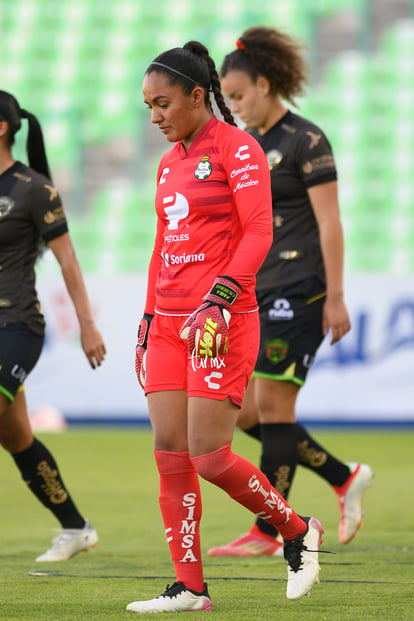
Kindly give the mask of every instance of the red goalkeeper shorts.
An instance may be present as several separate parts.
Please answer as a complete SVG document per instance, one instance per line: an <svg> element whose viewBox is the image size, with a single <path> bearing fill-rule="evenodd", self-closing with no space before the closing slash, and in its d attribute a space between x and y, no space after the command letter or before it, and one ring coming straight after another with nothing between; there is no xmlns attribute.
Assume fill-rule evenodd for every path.
<svg viewBox="0 0 414 621"><path fill-rule="evenodd" d="M260 332L258 312L232 314L229 327L229 341L228 352L223 356L213 359L197 359L189 355L186 341L180 338L179 332L186 318L185 316L173 316L155 315L150 328L146 357L146 378L145 393L173 390L184 390L188 395L220 400L229 397L236 406L241 406L245 390L254 368L258 353Z"/></svg>

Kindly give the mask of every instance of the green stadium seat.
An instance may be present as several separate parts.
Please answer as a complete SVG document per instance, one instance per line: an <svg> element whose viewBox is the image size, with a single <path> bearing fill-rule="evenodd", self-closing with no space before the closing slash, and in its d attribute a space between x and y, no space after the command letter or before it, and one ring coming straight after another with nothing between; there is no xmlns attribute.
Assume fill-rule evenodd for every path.
<svg viewBox="0 0 414 621"><path fill-rule="evenodd" d="M317 20L345 10L358 12L359 22L365 24L368 0L316 0L304 3L300 0L264 0L255 4L248 0L211 0L207 4L184 0L148 2L144 0L68 0L64 2L53 0L15 0L2 3L0 53L2 65L1 88L15 93L21 104L38 116L44 127L51 168L78 172L82 149L112 140L116 136L136 136L140 142L137 152L145 152L148 139L148 116L141 100L141 81L146 68L153 58L163 50L195 38L206 44L219 67L224 55L234 49L236 37L247 27L260 24L277 27L299 37L306 45L314 46ZM414 184L411 179L414 159L414 19L392 23L381 39L378 52L373 56L355 50L342 54L329 63L318 87L310 88L297 112L321 125L332 144L338 167L341 208L347 239L347 260L350 269L414 269L414 261L407 231L413 232L413 212ZM88 270L144 270L152 248L155 229L154 199L156 157L153 162L140 162L137 170L148 182L105 187L92 199L87 217L81 218L79 227L73 224L81 258ZM24 131L17 136L16 152L25 161ZM376 222L368 234L368 223Z"/></svg>
<svg viewBox="0 0 414 621"><path fill-rule="evenodd" d="M142 188L125 183L120 182L102 189L94 198L88 220L84 228L89 229L95 241L92 251L98 256L93 259L94 264L101 265L100 269L115 269L120 266L125 271L137 271L147 264L151 255L154 242L156 222L156 217L153 204L153 189Z"/></svg>
<svg viewBox="0 0 414 621"><path fill-rule="evenodd" d="M382 50L386 56L400 59L401 60L407 56L412 59L414 52L414 19L402 19L397 21L385 31L380 45ZM398 66L394 68L398 71Z"/></svg>
<svg viewBox="0 0 414 621"><path fill-rule="evenodd" d="M392 245L388 219L383 213L381 218L376 210L361 212L359 219L355 218L353 225L344 231L345 245L346 250L345 255L350 271L388 271L392 264Z"/></svg>
<svg viewBox="0 0 414 621"><path fill-rule="evenodd" d="M338 2L338 0L314 0L312 3L312 10L316 12L320 16L326 16L334 14L344 10L359 10L357 11L365 10L368 5L368 0L342 0Z"/></svg>
<svg viewBox="0 0 414 621"><path fill-rule="evenodd" d="M49 116L44 126L45 141L47 146L47 153L51 166L55 168L65 165L77 169L80 167L81 155L81 145L78 120L71 112L53 117Z"/></svg>

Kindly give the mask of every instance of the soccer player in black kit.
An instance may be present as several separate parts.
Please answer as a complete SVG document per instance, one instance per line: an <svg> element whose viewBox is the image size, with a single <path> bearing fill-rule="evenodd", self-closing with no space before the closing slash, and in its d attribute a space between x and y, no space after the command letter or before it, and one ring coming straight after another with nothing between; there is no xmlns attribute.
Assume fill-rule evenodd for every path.
<svg viewBox="0 0 414 621"><path fill-rule="evenodd" d="M45 331L45 322L36 293L34 266L42 244L46 244L53 252L60 265L67 290L73 302L79 323L82 347L91 367L96 368L104 360L105 346L93 318L88 297L69 234L66 218L59 195L52 182L44 146L42 129L36 117L20 107L16 99L6 91L0 91L0 444L12 456L23 479L40 502L53 513L62 528L47 551L35 559L40 562L60 561L65 560L97 543L98 537L96 530L79 512L64 483L55 460L43 443L33 436L27 411L23 381L34 367L41 353ZM12 153L16 133L21 128L22 118L28 121L27 151L30 167L14 159Z"/></svg>
<svg viewBox="0 0 414 621"><path fill-rule="evenodd" d="M262 442L261 468L280 494L288 497L297 463L309 468L327 481L336 493L340 510L338 534L340 543L345 544L352 540L361 525L363 497L373 475L367 464L341 462L320 445L295 418L296 398L323 338L330 331L332 344L341 339L350 329L350 322L343 296L343 237L339 211L336 167L331 147L322 130L312 122L292 112L283 102L295 105L295 98L303 94L307 78L301 47L293 38L275 29L261 26L247 29L236 42L236 49L225 57L220 72L223 92L230 99L232 112L245 124L246 130L255 136L267 155L271 176L274 234L273 244L257 276L256 293L259 305L261 335L259 356L244 399L237 426ZM275 529L258 519L248 533L225 545L209 550L211 556L282 555L282 544Z"/></svg>

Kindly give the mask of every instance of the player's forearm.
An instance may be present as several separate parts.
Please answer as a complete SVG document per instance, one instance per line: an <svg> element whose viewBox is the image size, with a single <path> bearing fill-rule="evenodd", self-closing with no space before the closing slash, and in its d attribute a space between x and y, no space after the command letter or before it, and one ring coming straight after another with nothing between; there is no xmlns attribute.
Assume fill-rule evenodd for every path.
<svg viewBox="0 0 414 621"><path fill-rule="evenodd" d="M327 223L320 228L320 237L321 247L324 264L327 288L327 296L334 298L343 298L343 273L344 251L344 246L342 228L340 222L334 223Z"/></svg>
<svg viewBox="0 0 414 621"><path fill-rule="evenodd" d="M81 329L94 321L88 295L86 289L81 271L75 255L70 264L66 265L61 265L62 273L68 293L72 301Z"/></svg>
<svg viewBox="0 0 414 621"><path fill-rule="evenodd" d="M243 287L249 283L256 275L265 259L273 241L273 234L272 223L266 212L261 217L249 223L244 230L244 234L238 246L230 265L225 269L226 275L231 276Z"/></svg>
<svg viewBox="0 0 414 621"><path fill-rule="evenodd" d="M73 303L81 328L94 322L88 296L79 264L69 235L66 233L48 242L49 247L51 248L60 266L67 291Z"/></svg>

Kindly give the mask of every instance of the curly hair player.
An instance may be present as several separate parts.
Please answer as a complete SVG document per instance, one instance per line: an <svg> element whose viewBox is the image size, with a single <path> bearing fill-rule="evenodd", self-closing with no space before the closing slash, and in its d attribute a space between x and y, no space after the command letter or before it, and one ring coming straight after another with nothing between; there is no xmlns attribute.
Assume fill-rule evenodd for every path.
<svg viewBox="0 0 414 621"><path fill-rule="evenodd" d="M373 475L367 464L341 462L317 442L294 417L297 397L324 336L331 330L331 344L341 339L350 329L348 313L343 297L343 238L339 212L336 168L330 144L320 127L288 110L282 100L295 104L295 97L303 94L306 77L306 69L299 44L289 36L275 29L260 26L247 29L237 41L237 48L225 57L220 71L222 88L230 100L232 110L245 124L247 132L253 135L266 153L271 175L274 235L273 244L257 276L256 293L259 305L261 335L259 356L240 412L238 426L262 443L261 468L275 488L287 499L298 462L328 481L337 495L340 511L338 534L340 543L345 544L352 540L362 523L362 502ZM209 550L211 556L282 555L284 546L277 536L277 529L258 518L248 533L225 545Z"/></svg>

